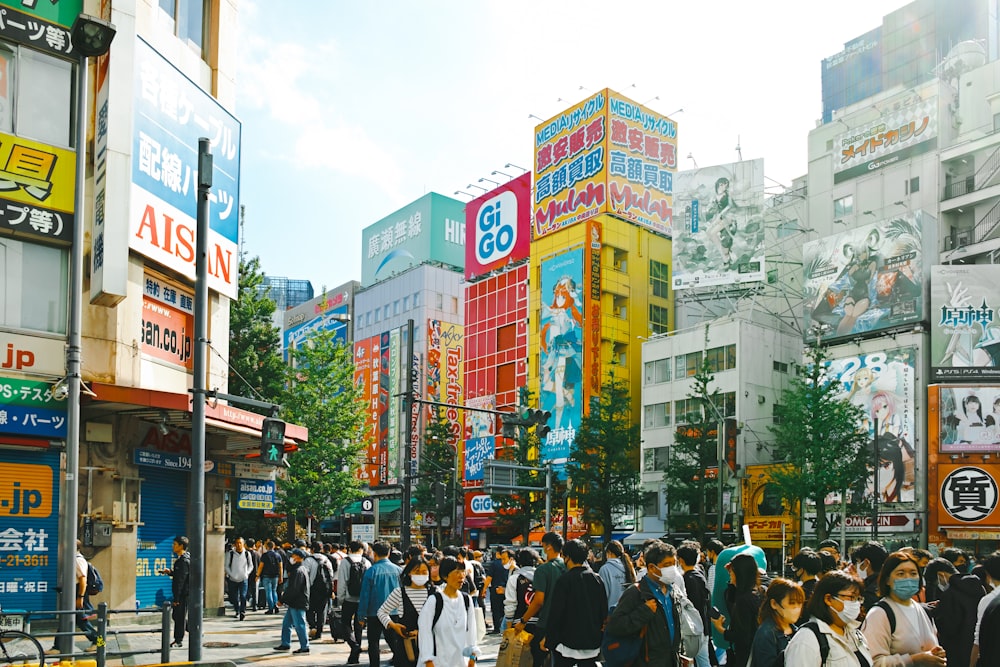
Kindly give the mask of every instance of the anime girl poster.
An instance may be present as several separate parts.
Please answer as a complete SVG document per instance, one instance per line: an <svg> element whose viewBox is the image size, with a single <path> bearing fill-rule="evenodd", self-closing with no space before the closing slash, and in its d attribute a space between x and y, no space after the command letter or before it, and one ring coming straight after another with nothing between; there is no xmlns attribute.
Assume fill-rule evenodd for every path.
<svg viewBox="0 0 1000 667"><path fill-rule="evenodd" d="M840 358L831 361L828 370L830 381L839 383L843 392L841 396L862 410L863 416L859 427L869 434L869 476L863 486L859 485L854 491L852 500L858 502L871 498L873 491L877 489L880 504L915 502L915 465L918 453L915 433L915 383L916 347L905 347L886 351ZM875 461L876 443L878 452L878 467L874 474Z"/></svg>
<svg viewBox="0 0 1000 667"><path fill-rule="evenodd" d="M584 314L583 291L583 247L578 247L541 262L541 298L539 340L540 381L539 400L541 409L550 411L552 416L549 422L551 430L542 445L541 459L558 465L565 464L569 456L581 418Z"/></svg>

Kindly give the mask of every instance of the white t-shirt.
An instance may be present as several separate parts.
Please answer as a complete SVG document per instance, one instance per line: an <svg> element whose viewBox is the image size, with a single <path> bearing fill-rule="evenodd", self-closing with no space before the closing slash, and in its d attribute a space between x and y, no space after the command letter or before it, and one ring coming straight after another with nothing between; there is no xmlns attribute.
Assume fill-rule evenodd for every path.
<svg viewBox="0 0 1000 667"><path fill-rule="evenodd" d="M88 574L88 562L82 554L78 552L75 556L75 566L77 586L76 589L77 594L79 594L81 589L82 588L86 595L86 582ZM80 585L80 579L83 578L83 583L82 587Z"/></svg>

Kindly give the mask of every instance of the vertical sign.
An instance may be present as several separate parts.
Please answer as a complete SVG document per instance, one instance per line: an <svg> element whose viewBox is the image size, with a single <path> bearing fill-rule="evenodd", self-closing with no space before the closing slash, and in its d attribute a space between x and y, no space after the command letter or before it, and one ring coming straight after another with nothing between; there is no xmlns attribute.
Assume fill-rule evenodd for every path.
<svg viewBox="0 0 1000 667"><path fill-rule="evenodd" d="M400 405L403 399L399 395L401 358L400 349L400 328L389 331L389 372L388 376L389 384L388 424L387 461L388 467L386 484L397 484L399 474L400 448L400 418L401 414Z"/></svg>
<svg viewBox="0 0 1000 667"><path fill-rule="evenodd" d="M392 399L390 390L389 377L391 350L389 332L383 332L379 338L377 357L379 366L378 383L379 409L378 418L378 485L383 485L387 483L388 475L389 404Z"/></svg>
<svg viewBox="0 0 1000 667"><path fill-rule="evenodd" d="M464 326L439 321L441 354L441 367L440 374L444 380L439 401L457 406L463 403L464 395L463 374L464 344ZM463 412L453 407L448 407L443 410L448 428L448 443L457 453L463 445Z"/></svg>

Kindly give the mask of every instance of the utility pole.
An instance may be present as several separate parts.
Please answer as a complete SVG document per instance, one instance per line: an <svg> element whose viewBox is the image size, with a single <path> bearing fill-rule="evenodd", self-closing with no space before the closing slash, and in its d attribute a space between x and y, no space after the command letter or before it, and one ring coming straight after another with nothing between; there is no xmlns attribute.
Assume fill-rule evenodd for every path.
<svg viewBox="0 0 1000 667"><path fill-rule="evenodd" d="M416 472L413 468L415 462L410 455L410 449L413 429L414 391L414 368L413 363L414 341L414 321L411 317L407 322L406 329L406 369L404 376L403 408L402 412L405 422L403 430L403 442L399 449L402 462L402 480L400 534L401 550L405 553L410 546L411 534L411 510L410 501L412 490L412 480Z"/></svg>
<svg viewBox="0 0 1000 667"><path fill-rule="evenodd" d="M880 455L879 448L879 420L876 415L874 418L874 447L873 462L874 466L873 471L873 495L872 514L871 518L872 524L872 540L877 542L878 538L879 502L879 497L880 493L879 482Z"/></svg>

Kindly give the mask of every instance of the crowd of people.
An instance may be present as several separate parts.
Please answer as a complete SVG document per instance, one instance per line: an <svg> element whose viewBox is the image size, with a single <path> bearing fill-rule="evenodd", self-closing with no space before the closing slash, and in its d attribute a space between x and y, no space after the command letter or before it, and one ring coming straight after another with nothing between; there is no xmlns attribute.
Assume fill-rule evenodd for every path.
<svg viewBox="0 0 1000 667"><path fill-rule="evenodd" d="M227 591L237 621L244 620L248 608L275 615L284 609L279 651L291 650L294 629L300 655L329 627L330 636L349 645L348 665L361 664L362 635L366 635L368 667L380 667L380 641L392 648L394 667L475 667L483 634L512 630L529 634L532 667L615 664L614 650L631 639L639 645L634 667L730 666L738 667L947 665L969 667L1000 665L1000 550L973 567L971 556L955 548L944 549L936 559L926 550L907 548L891 553L878 541L865 542L843 559L836 542L827 540L816 549L804 548L786 562L786 577L769 578L760 549L742 546L726 547L717 540L684 542L677 546L649 539L634 557L616 540L597 554L581 540L565 540L556 532L544 534L539 548L498 548L484 565L481 552L458 546L431 552L416 544L402 554L385 542L337 544L234 541L224 560ZM175 578L175 646L182 641L186 584L177 575L187 570L185 537L174 542L178 560L168 574Z"/></svg>

